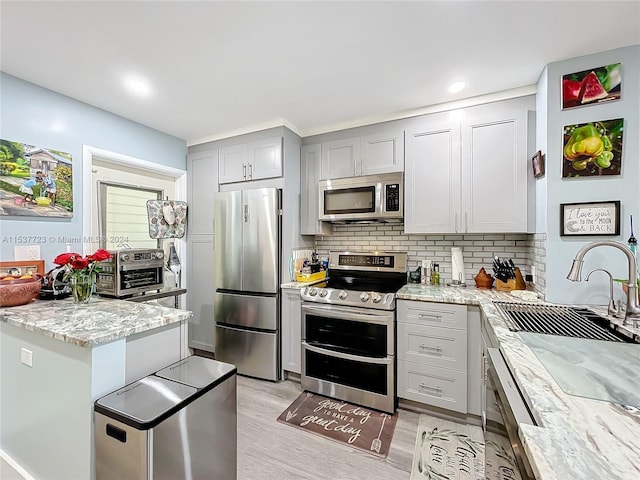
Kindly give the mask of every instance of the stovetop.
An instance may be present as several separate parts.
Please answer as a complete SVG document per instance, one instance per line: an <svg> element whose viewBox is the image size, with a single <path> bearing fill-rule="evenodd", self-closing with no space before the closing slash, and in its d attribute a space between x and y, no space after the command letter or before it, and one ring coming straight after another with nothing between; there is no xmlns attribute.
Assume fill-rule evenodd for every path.
<svg viewBox="0 0 640 480"><path fill-rule="evenodd" d="M301 300L310 302L369 308L381 310L395 310L395 294L407 282L406 265L406 252L394 252L390 253L376 252L367 253L361 252L330 252L330 260L329 277L326 281L306 287L301 290Z"/></svg>

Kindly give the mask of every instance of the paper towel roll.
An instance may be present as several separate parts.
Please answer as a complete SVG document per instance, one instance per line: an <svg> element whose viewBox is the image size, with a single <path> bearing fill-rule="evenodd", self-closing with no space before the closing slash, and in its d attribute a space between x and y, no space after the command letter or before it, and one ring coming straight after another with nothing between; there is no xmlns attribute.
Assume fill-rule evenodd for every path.
<svg viewBox="0 0 640 480"><path fill-rule="evenodd" d="M452 261L452 282L461 281L461 283L465 283L465 272L462 251L462 249L458 247L451 247Z"/></svg>

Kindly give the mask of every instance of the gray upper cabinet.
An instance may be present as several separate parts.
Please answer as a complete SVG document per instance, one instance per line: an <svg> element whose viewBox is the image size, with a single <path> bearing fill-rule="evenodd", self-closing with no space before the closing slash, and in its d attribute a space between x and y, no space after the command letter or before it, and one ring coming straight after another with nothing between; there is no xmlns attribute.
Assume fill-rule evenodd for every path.
<svg viewBox="0 0 640 480"><path fill-rule="evenodd" d="M535 216L532 177L529 167L530 151L529 144L535 136L532 130L534 123L532 118L533 99L527 97L462 109L462 120L452 120L448 114L425 115L423 123L406 130L405 221L405 233L524 233L532 231Z"/></svg>
<svg viewBox="0 0 640 480"><path fill-rule="evenodd" d="M222 184L282 177L282 136L251 142L219 148L219 183Z"/></svg>
<svg viewBox="0 0 640 480"><path fill-rule="evenodd" d="M221 147L219 150L219 164L218 168L219 178L219 183L222 184L243 181L245 180L247 168L247 143L225 147Z"/></svg>
<svg viewBox="0 0 640 480"><path fill-rule="evenodd" d="M327 142L322 143L322 162L321 171L322 179L329 179L347 177L356 175L356 166L360 159L360 141L359 137L354 137L345 139Z"/></svg>
<svg viewBox="0 0 640 480"><path fill-rule="evenodd" d="M423 124L406 130L405 161L405 233L436 233L455 232L461 210L460 185L460 124L456 121L448 121L444 115L434 115L426 118Z"/></svg>
<svg viewBox="0 0 640 480"><path fill-rule="evenodd" d="M361 137L361 167L359 175L369 175L392 172L402 172L404 169L404 131L400 130L391 130Z"/></svg>
<svg viewBox="0 0 640 480"><path fill-rule="evenodd" d="M213 235L214 231L213 222L213 202L214 196L218 189L217 173L218 171L218 148L213 150L204 152L189 154L187 167L188 175L188 184L187 199L189 207L188 216L188 234L204 234Z"/></svg>
<svg viewBox="0 0 640 480"><path fill-rule="evenodd" d="M404 134L402 129L389 129L375 132L367 135L336 140L322 143L322 156L321 179L327 179L403 171L404 167Z"/></svg>
<svg viewBox="0 0 640 480"><path fill-rule="evenodd" d="M319 221L319 182L321 174L321 144L301 146L300 195L300 233L303 235L328 235L332 233L332 227L329 223Z"/></svg>

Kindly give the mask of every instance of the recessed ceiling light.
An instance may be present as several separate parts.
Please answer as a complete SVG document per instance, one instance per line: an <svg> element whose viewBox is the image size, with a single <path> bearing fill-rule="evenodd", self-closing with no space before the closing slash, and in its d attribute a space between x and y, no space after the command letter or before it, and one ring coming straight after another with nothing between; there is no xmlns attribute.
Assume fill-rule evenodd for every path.
<svg viewBox="0 0 640 480"><path fill-rule="evenodd" d="M457 93L461 91L466 87L465 82L460 81L452 83L447 90L451 93Z"/></svg>
<svg viewBox="0 0 640 480"><path fill-rule="evenodd" d="M127 87L132 91L140 95L148 95L151 93L149 85L145 81L138 78L130 78L126 80Z"/></svg>

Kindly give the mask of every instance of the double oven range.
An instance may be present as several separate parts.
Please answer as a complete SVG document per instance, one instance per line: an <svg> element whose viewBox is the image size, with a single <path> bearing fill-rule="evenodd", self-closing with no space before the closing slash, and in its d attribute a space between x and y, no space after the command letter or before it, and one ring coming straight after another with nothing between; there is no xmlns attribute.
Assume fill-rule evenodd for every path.
<svg viewBox="0 0 640 480"><path fill-rule="evenodd" d="M329 252L329 278L325 282L305 287L301 291L302 307L302 357L301 386L306 390L390 413L394 412L397 404L396 389L396 293L407 281L407 254L403 252Z"/></svg>

